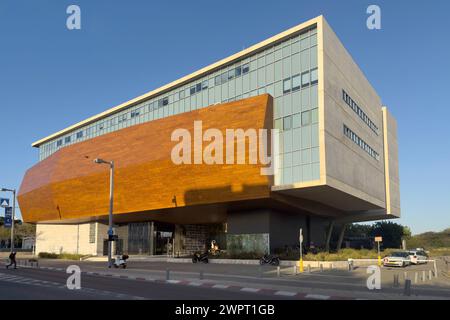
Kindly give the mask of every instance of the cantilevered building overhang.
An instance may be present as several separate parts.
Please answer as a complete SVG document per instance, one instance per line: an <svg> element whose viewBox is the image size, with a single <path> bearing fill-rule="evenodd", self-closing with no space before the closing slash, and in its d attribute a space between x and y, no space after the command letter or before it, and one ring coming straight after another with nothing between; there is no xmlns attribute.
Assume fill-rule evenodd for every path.
<svg viewBox="0 0 450 320"><path fill-rule="evenodd" d="M92 163L94 158L112 159L116 162L115 219L121 223L153 220L181 224L214 223L228 222L229 213L263 210L315 216L328 220L348 222L395 218L400 216L397 131L396 122L362 72L321 15L182 78L33 143L40 151L40 162L26 172L18 197L24 221L39 223L78 223L105 219L108 211L108 171ZM280 168L273 177L261 175L261 165L175 165L171 160L171 151L176 142L171 141L171 133L178 128L192 129L193 123L201 120L205 128L216 128L223 132L227 129L280 129L279 150L271 154ZM285 219L273 216L271 224Z"/></svg>

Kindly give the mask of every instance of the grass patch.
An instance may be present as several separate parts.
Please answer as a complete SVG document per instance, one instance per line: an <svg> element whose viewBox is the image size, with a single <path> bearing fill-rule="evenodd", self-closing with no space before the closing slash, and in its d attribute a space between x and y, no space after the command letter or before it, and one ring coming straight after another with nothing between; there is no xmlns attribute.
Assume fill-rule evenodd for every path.
<svg viewBox="0 0 450 320"><path fill-rule="evenodd" d="M38 256L43 259L54 259L73 260L78 260L78 261L83 257L85 257L85 255L77 254L63 253L59 254L44 252L40 252Z"/></svg>

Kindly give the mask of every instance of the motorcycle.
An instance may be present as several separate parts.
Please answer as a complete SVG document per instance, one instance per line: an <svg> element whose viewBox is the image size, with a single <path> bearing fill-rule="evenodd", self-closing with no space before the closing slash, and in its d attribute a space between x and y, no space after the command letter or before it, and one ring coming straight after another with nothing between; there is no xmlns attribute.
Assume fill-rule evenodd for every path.
<svg viewBox="0 0 450 320"><path fill-rule="evenodd" d="M271 264L269 265L277 266L280 264L280 260L279 257L272 255L265 254L260 260L260 265Z"/></svg>
<svg viewBox="0 0 450 320"><path fill-rule="evenodd" d="M208 256L208 254L207 252L202 254L203 253L197 252L193 254L192 261L194 263L200 262L207 263L209 262Z"/></svg>
<svg viewBox="0 0 450 320"><path fill-rule="evenodd" d="M124 270L127 266L127 264L126 260L130 257L127 255L118 255L114 260L113 265L116 268L120 268L121 266Z"/></svg>

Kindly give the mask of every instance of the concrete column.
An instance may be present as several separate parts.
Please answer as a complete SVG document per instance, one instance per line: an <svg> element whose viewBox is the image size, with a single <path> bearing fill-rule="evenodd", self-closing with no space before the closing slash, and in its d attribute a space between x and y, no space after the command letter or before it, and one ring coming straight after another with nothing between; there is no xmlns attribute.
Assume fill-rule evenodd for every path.
<svg viewBox="0 0 450 320"><path fill-rule="evenodd" d="M154 243L155 239L154 232L155 230L154 225L154 221L150 222L149 231L149 249L150 251L149 253L152 257L154 254Z"/></svg>
<svg viewBox="0 0 450 320"><path fill-rule="evenodd" d="M329 226L326 239L326 244L325 248L326 252L329 252L330 250L330 244L332 233L334 226L334 220L331 220Z"/></svg>
<svg viewBox="0 0 450 320"><path fill-rule="evenodd" d="M348 225L344 223L341 228L341 229L337 245L337 250L340 250L342 246L342 244L344 237L345 231L347 226Z"/></svg>

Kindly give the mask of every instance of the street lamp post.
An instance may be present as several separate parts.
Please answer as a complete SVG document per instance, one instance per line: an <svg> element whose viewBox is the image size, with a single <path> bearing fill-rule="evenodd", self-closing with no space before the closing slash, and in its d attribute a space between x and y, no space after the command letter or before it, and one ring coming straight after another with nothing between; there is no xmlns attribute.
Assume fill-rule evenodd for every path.
<svg viewBox="0 0 450 320"><path fill-rule="evenodd" d="M13 195L12 217L11 234L11 246L10 244L11 252L15 251L14 250L14 229L15 215L16 197L16 190L14 189L1 188L0 191L7 192L11 192Z"/></svg>
<svg viewBox="0 0 450 320"><path fill-rule="evenodd" d="M96 159L93 161L97 164L106 164L110 166L110 195L109 216L108 241L108 267L111 268L112 266L112 247L113 225L113 205L114 183L114 161L106 161L102 159Z"/></svg>

